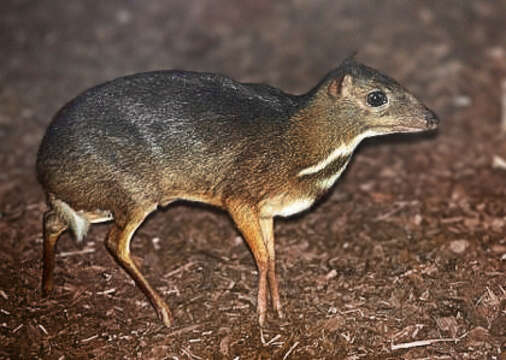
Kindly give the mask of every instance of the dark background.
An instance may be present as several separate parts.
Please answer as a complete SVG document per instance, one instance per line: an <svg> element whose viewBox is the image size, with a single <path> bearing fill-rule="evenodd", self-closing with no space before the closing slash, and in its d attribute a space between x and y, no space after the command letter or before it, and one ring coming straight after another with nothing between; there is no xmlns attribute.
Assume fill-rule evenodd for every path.
<svg viewBox="0 0 506 360"><path fill-rule="evenodd" d="M197 359L201 358L280 359L314 358L351 359L504 359L506 335L505 255L506 251L506 171L499 161L506 158L505 134L501 130L501 87L506 81L505 1L358 1L354 0L284 1L25 1L3 0L0 5L0 358L110 358ZM60 106L88 87L127 73L172 68L225 73L239 81L268 83L297 94L308 90L328 71L356 51L357 59L394 77L431 107L443 121L437 134L366 140L342 179L324 201L303 216L275 222L281 295L288 318L280 322L271 312L262 340L255 318L256 271L252 257L227 216L221 212L181 203L156 214L139 230L131 247L145 274L172 307L176 321L173 329L162 328L144 297L109 256L102 243L108 225L94 226L82 247L66 235L59 241L55 293L49 300L40 298L41 217L45 209L44 196L34 176L36 150L47 124ZM444 338L457 340L415 347L411 342ZM392 344L408 343L407 349L392 349Z"/></svg>

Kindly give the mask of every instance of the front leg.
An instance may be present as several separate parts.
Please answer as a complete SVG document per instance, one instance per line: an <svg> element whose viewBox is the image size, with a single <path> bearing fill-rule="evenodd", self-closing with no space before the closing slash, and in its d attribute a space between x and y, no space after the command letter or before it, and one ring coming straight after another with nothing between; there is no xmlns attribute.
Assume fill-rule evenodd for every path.
<svg viewBox="0 0 506 360"><path fill-rule="evenodd" d="M275 249L274 242L273 219L272 217L261 217L260 220L260 225L262 230L264 242L266 246L268 254L268 278L270 289L271 299L273 308L277 313L279 318L283 318L284 316L282 309L279 293L277 279L275 269Z"/></svg>
<svg viewBox="0 0 506 360"><path fill-rule="evenodd" d="M262 328L265 322L267 289L267 278L269 257L266 245L264 241L258 210L253 206L247 205L242 202L235 202L228 204L227 208L232 218L248 244L254 256L259 272L257 304L257 308L259 324Z"/></svg>

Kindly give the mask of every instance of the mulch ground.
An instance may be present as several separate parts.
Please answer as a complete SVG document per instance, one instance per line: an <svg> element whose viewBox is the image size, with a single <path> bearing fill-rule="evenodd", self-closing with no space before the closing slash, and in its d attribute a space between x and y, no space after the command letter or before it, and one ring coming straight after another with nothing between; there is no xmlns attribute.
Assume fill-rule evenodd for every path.
<svg viewBox="0 0 506 360"><path fill-rule="evenodd" d="M261 0L249 3L202 1L96 2L74 1L31 2L8 0L0 5L0 179L0 359L493 359L506 360L506 61L504 30L505 3L485 1L365 1L272 2ZM59 107L86 87L128 73L164 68L178 68L226 73L241 81L268 82L291 92L307 91L333 66L357 49L357 59L391 75L424 100L442 119L438 133L413 136L396 136L367 140L361 145L347 171L327 197L307 213L275 223L278 272L286 318L279 321L271 310L262 332L255 321L257 274L252 255L226 214L208 207L179 203L156 213L138 230L131 249L144 274L171 306L176 322L172 328L163 328L142 293L114 262L103 245L108 225L95 225L81 246L66 233L58 244L55 294L44 300L40 293L42 240L41 217L46 208L44 195L34 175L35 154L46 126Z"/></svg>

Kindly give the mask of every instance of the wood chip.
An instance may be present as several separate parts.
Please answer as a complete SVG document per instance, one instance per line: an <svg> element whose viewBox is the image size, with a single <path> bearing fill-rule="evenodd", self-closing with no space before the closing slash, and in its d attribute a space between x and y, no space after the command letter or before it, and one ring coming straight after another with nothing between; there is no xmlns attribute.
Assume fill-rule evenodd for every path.
<svg viewBox="0 0 506 360"><path fill-rule="evenodd" d="M57 255L57 256L62 257L67 257L71 256L82 255L90 253L94 253L96 251L95 248L87 248L77 251L62 252Z"/></svg>
<svg viewBox="0 0 506 360"><path fill-rule="evenodd" d="M104 291L96 292L97 295L108 295L115 292L116 290L116 288L112 288Z"/></svg>
<svg viewBox="0 0 506 360"><path fill-rule="evenodd" d="M438 326L442 331L449 332L449 334L453 337L455 337L457 333L458 329L458 323L454 316L448 316L450 317L445 317L437 318L436 321Z"/></svg>
<svg viewBox="0 0 506 360"><path fill-rule="evenodd" d="M506 170L506 160L499 156L494 154L492 162L492 166L495 170L496 169Z"/></svg>
<svg viewBox="0 0 506 360"><path fill-rule="evenodd" d="M193 325L182 328L178 330L173 331L167 335L167 337L176 336L187 332L192 331L197 328L201 326L203 324L195 324L197 325Z"/></svg>
<svg viewBox="0 0 506 360"><path fill-rule="evenodd" d="M97 338L98 338L99 335L97 334L94 335L88 338L81 340L81 343L86 343L91 341Z"/></svg>
<svg viewBox="0 0 506 360"><path fill-rule="evenodd" d="M469 332L469 344L472 346L479 346L488 340L489 336L489 331L482 327L478 326L474 328Z"/></svg>
<svg viewBox="0 0 506 360"><path fill-rule="evenodd" d="M190 359L193 359L202 360L204 359L194 354L190 351L188 347L186 347L182 349L183 354L187 355Z"/></svg>
<svg viewBox="0 0 506 360"><path fill-rule="evenodd" d="M227 336L223 337L219 344L220 352L223 356L228 357L229 353L229 349L232 338L231 335L225 335Z"/></svg>
<svg viewBox="0 0 506 360"><path fill-rule="evenodd" d="M11 331L13 332L11 333L15 333L21 329L24 325L25 324L21 324L19 325Z"/></svg>
<svg viewBox="0 0 506 360"><path fill-rule="evenodd" d="M267 344L267 346L272 344L276 342L276 340L278 340L281 336L282 335L278 334L265 343L266 346Z"/></svg>
<svg viewBox="0 0 506 360"><path fill-rule="evenodd" d="M47 331L43 325L42 324L38 324L38 327L42 330L44 334L48 336L49 335Z"/></svg>
<svg viewBox="0 0 506 360"><path fill-rule="evenodd" d="M391 346L391 350L394 351L400 349L407 349L416 347L427 346L431 345L435 343L444 342L457 342L461 339L459 338L445 338L441 339L433 339L416 341L407 343L393 344Z"/></svg>
<svg viewBox="0 0 506 360"><path fill-rule="evenodd" d="M286 360L288 357L298 345L299 343L297 340L287 352L283 358L283 360Z"/></svg>
<svg viewBox="0 0 506 360"><path fill-rule="evenodd" d="M469 246L469 242L466 240L462 240L455 240L450 243L449 247L452 252L456 254L460 254L464 253Z"/></svg>
<svg viewBox="0 0 506 360"><path fill-rule="evenodd" d="M194 262L189 262L172 271L162 276L166 279L173 276L183 271L188 270L194 265L197 264Z"/></svg>

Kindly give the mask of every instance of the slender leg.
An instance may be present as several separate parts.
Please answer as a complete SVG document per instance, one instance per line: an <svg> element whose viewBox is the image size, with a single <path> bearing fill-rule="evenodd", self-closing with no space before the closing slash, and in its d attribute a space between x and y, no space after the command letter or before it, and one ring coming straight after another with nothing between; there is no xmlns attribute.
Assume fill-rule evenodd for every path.
<svg viewBox="0 0 506 360"><path fill-rule="evenodd" d="M130 254L130 241L134 233L144 220L155 208L152 208L147 211L144 207L132 213L124 227L120 227L115 223L110 231L106 242L106 246L117 261L127 272L133 279L150 301L161 321L168 327L172 324L173 320L169 307L154 289L148 283L132 260Z"/></svg>
<svg viewBox="0 0 506 360"><path fill-rule="evenodd" d="M260 218L260 224L262 231L264 242L266 246L268 254L268 275L267 273L270 288L271 298L273 309L277 312L279 319L284 317L280 300L278 288L278 284L275 269L275 250L274 243L273 220L272 216L265 218Z"/></svg>
<svg viewBox="0 0 506 360"><path fill-rule="evenodd" d="M43 264L42 287L42 296L46 296L52 292L54 285L53 274L55 263L55 246L57 241L60 236L68 227L61 221L53 210L50 210L44 214L43 225Z"/></svg>
<svg viewBox="0 0 506 360"><path fill-rule="evenodd" d="M243 235L253 254L258 268L259 274L258 287L257 304L258 320L261 327L264 325L266 312L266 298L267 294L266 292L268 265L268 253L263 238L258 211L252 207L237 205L239 206L230 205L228 208L230 214L236 225Z"/></svg>

